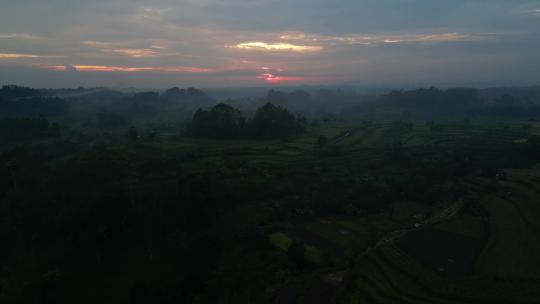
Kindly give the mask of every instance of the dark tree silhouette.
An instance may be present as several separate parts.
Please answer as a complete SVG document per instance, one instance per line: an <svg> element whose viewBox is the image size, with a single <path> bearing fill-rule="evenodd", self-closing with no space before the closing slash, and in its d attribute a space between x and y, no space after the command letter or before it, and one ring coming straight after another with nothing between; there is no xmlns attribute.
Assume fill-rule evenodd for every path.
<svg viewBox="0 0 540 304"><path fill-rule="evenodd" d="M287 255L290 261L294 263L299 269L303 269L307 266L307 262L305 258L305 252L306 254L305 245L303 242L295 240L290 246L287 251Z"/></svg>
<svg viewBox="0 0 540 304"><path fill-rule="evenodd" d="M328 140L326 136L322 135L321 134L318 138L318 145L320 149L321 147L321 149L325 147L326 147Z"/></svg>
<svg viewBox="0 0 540 304"><path fill-rule="evenodd" d="M267 103L257 110L253 119L250 125L250 130L255 137L260 138L274 138L286 136L299 131L301 129L295 120L295 117L284 108L275 105L271 103Z"/></svg>
<svg viewBox="0 0 540 304"><path fill-rule="evenodd" d="M135 126L131 126L128 130L128 138L130 142L134 142L138 140L138 136L139 137L137 128Z"/></svg>
<svg viewBox="0 0 540 304"><path fill-rule="evenodd" d="M194 115L191 126L193 135L197 137L219 138L223 139L228 138L239 138L244 134L242 134L245 123L245 119L240 111L226 104L221 103L215 106L209 111L207 111L200 109Z"/></svg>

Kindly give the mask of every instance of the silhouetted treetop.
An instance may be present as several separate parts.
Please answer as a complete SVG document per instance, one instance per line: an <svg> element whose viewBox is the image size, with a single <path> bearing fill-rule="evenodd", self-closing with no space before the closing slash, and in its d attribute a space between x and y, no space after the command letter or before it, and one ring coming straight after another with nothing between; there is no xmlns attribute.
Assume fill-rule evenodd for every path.
<svg viewBox="0 0 540 304"><path fill-rule="evenodd" d="M13 85L4 85L0 90L0 97L2 97L10 99L20 98L31 97L39 96L40 95L40 91L35 89L24 87Z"/></svg>
<svg viewBox="0 0 540 304"><path fill-rule="evenodd" d="M298 120L284 108L267 103L256 111L255 115L251 121L247 121L239 110L221 102L208 111L200 109L194 114L191 125L192 134L196 137L219 138L223 139L228 138L243 138L248 137L265 139L282 137L301 130L301 125L305 119Z"/></svg>
<svg viewBox="0 0 540 304"><path fill-rule="evenodd" d="M245 124L245 119L240 111L226 104L221 103L216 105L209 111L199 109L195 114L192 121L192 129L193 135L199 137L222 138L235 138L240 137Z"/></svg>
<svg viewBox="0 0 540 304"><path fill-rule="evenodd" d="M256 137L265 138L280 137L300 130L299 126L296 122L295 117L286 109L280 106L276 106L272 103L268 102L256 111L255 115L250 125L251 131Z"/></svg>
<svg viewBox="0 0 540 304"><path fill-rule="evenodd" d="M67 114L69 110L69 104L64 100L57 97L33 97L29 98L24 98L13 100L4 99L0 98L0 116L54 116Z"/></svg>
<svg viewBox="0 0 540 304"><path fill-rule="evenodd" d="M178 87L174 87L165 91L164 94L165 97L173 99L178 98L185 98L186 96L186 90L184 89L179 89Z"/></svg>

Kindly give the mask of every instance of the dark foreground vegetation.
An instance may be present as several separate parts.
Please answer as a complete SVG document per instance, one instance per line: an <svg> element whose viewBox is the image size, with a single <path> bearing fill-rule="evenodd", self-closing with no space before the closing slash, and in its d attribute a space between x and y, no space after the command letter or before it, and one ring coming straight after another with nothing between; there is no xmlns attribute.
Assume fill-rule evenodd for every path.
<svg viewBox="0 0 540 304"><path fill-rule="evenodd" d="M106 89L40 90L9 86L0 91L0 303L539 303L540 297L540 140L540 88L418 90L386 92L378 95L329 90L284 92L272 91L263 99L217 101L200 90L175 88L162 92L125 93Z"/></svg>

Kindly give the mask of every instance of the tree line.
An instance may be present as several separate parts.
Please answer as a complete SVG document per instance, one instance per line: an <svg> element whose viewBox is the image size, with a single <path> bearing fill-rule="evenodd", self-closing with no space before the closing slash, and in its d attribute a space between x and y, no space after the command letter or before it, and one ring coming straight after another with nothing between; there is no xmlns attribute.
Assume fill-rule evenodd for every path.
<svg viewBox="0 0 540 304"><path fill-rule="evenodd" d="M46 119L42 117L38 118L21 118L17 117L15 118L6 118L0 119L0 140L5 141L14 141L55 137L59 137L61 132L59 123L51 123Z"/></svg>
<svg viewBox="0 0 540 304"><path fill-rule="evenodd" d="M7 86L3 86L0 90L0 116L34 116L56 116L68 114L69 109L69 104L63 99L56 97L50 97L42 96L39 90L23 87L9 85Z"/></svg>
<svg viewBox="0 0 540 304"><path fill-rule="evenodd" d="M297 115L296 117L286 109L268 102L261 107L257 109L252 119L245 118L241 111L229 105L222 103L215 105L212 109L208 110L199 109L195 113L191 122L190 129L192 136L196 137L226 139L254 138L261 139L282 138L301 131L307 122L304 116Z"/></svg>

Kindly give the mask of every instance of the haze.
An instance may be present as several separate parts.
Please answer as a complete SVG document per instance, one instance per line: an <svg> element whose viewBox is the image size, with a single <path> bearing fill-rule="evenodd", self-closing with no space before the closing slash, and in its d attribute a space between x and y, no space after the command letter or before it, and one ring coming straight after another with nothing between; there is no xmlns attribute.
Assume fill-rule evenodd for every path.
<svg viewBox="0 0 540 304"><path fill-rule="evenodd" d="M35 87L105 86L122 87L150 87L163 88L176 85L206 87L245 87L303 85L463 85L474 86L538 84L540 77L540 1L524 0L465 1L401 0L346 0L340 1L318 0L191 0L177 1L165 0L143 1L116 0L112 1L51 0L47 1L27 0L11 1L3 0L0 16L0 83L13 83Z"/></svg>

